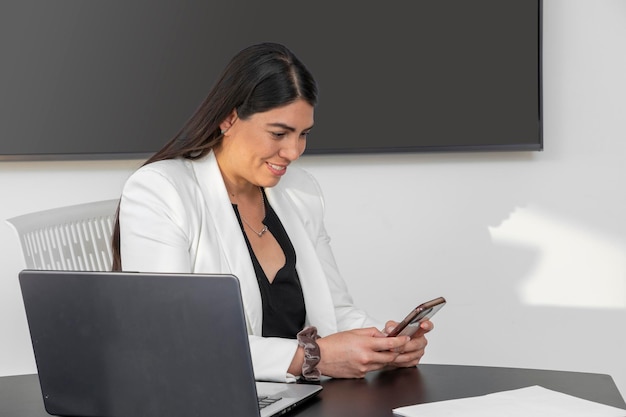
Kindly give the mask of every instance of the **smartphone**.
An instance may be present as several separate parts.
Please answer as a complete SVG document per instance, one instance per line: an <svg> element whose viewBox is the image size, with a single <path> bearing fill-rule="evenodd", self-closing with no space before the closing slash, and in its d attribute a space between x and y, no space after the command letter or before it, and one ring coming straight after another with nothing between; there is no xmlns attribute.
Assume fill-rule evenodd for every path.
<svg viewBox="0 0 626 417"><path fill-rule="evenodd" d="M432 300L422 303L409 313L388 335L388 337L393 337L401 335L405 335L412 336L419 328L422 322L431 318L439 309L445 305L446 301L444 297L439 297Z"/></svg>

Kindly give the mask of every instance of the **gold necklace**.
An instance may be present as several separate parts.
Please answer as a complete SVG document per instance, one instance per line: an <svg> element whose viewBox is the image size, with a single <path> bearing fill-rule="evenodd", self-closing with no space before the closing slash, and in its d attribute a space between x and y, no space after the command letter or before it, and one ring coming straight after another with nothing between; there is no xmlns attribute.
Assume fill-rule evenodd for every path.
<svg viewBox="0 0 626 417"><path fill-rule="evenodd" d="M260 238L268 231L268 226L266 225L259 231L255 230L241 214L240 215L240 216L245 225ZM263 209L263 218L265 218L265 207L263 193L260 187L259 186L259 190L261 195L261 201Z"/></svg>

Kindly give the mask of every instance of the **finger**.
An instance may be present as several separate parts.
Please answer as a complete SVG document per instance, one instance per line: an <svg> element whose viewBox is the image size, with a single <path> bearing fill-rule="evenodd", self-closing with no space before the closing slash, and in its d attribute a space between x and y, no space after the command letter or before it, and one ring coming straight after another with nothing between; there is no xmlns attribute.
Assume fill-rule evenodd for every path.
<svg viewBox="0 0 626 417"><path fill-rule="evenodd" d="M397 337L392 337L376 338L372 339L371 344L372 350L379 351L393 350L396 351L400 349L406 345L411 339L407 336L395 336Z"/></svg>
<svg viewBox="0 0 626 417"><path fill-rule="evenodd" d="M419 329L417 331L413 336L413 338L418 338L423 336L434 329L434 325L430 320L426 320L422 322L421 321Z"/></svg>
<svg viewBox="0 0 626 417"><path fill-rule="evenodd" d="M426 344L427 344L425 339L422 340L423 343L416 343L417 341L415 339L405 345L405 350L398 355L394 363L399 366L413 366L419 363L420 359L424 356L425 352Z"/></svg>
<svg viewBox="0 0 626 417"><path fill-rule="evenodd" d="M398 354L391 351L382 351L380 352L375 352L372 358L371 365L375 367L375 369L379 369L390 364L396 364L396 359L397 361Z"/></svg>
<svg viewBox="0 0 626 417"><path fill-rule="evenodd" d="M420 353L404 354L398 356L391 364L396 367L408 367L415 366L419 364L423 356L423 352Z"/></svg>
<svg viewBox="0 0 626 417"><path fill-rule="evenodd" d="M424 330L424 332L428 332L434 329L434 324L429 320L425 320L420 324L420 328Z"/></svg>
<svg viewBox="0 0 626 417"><path fill-rule="evenodd" d="M404 352L419 351L423 351L426 347L428 343L428 341L425 336L421 336L423 337L416 338L412 338L404 347Z"/></svg>
<svg viewBox="0 0 626 417"><path fill-rule="evenodd" d="M399 353L408 353L425 349L428 343L426 337L422 335L421 337L417 337L413 336L407 343L400 348L394 350Z"/></svg>
<svg viewBox="0 0 626 417"><path fill-rule="evenodd" d="M399 323L392 320L386 322L384 330L384 333L389 334L398 324Z"/></svg>
<svg viewBox="0 0 626 417"><path fill-rule="evenodd" d="M387 335L379 330L373 327L369 327L371 328L361 328L352 330L354 333L365 336L378 337L386 337Z"/></svg>

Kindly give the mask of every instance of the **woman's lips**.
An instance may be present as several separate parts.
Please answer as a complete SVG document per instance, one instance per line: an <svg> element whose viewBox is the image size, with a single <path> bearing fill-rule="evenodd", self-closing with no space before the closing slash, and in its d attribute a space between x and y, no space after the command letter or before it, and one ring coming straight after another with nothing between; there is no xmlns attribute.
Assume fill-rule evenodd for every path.
<svg viewBox="0 0 626 417"><path fill-rule="evenodd" d="M267 162L267 165L269 169L274 175L281 176L285 174L287 166L285 165L278 165Z"/></svg>

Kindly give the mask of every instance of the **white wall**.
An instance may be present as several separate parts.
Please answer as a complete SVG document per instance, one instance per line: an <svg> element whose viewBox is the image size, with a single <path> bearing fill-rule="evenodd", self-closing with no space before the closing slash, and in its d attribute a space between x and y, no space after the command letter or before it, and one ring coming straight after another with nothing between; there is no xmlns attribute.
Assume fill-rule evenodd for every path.
<svg viewBox="0 0 626 417"><path fill-rule="evenodd" d="M328 229L332 235L336 257L357 302L382 319L400 318L419 301L443 294L450 302L438 315L424 362L539 368L612 374L622 394L626 396L626 195L624 191L626 135L626 0L544 0L544 152L343 156L309 156L299 162L316 175L325 190L328 206ZM117 196L126 177L138 166L139 161L93 162L0 162L1 219L40 209ZM13 231L0 223L0 376L34 372L35 368L16 276L23 264Z"/></svg>

